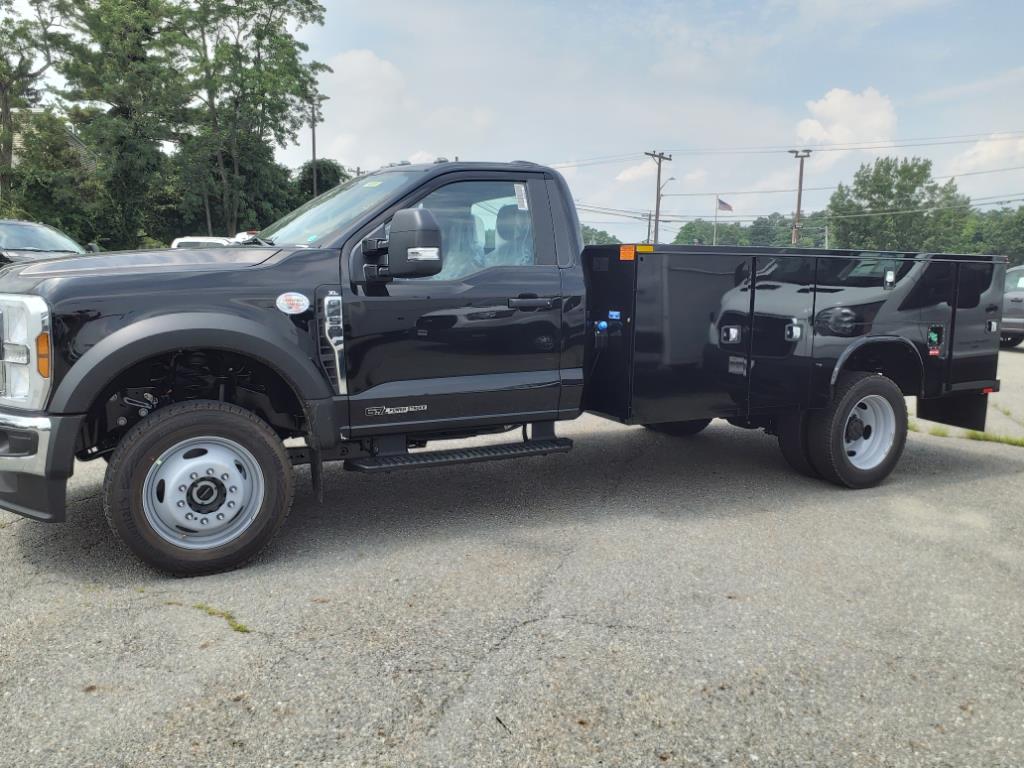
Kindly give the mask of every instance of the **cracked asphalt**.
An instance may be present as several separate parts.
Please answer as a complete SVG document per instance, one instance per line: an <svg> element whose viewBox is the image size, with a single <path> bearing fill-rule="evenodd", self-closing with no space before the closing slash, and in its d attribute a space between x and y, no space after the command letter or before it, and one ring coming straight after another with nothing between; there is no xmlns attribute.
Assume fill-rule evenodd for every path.
<svg viewBox="0 0 1024 768"><path fill-rule="evenodd" d="M303 471L294 513L274 546L244 571L189 580L166 578L139 564L108 535L99 500L102 465L81 466L71 485L68 524L49 527L0 512L0 766L656 766L671 765L1014 766L1024 764L1024 533L1020 501L1024 480L1024 449L913 433L900 469L880 488L852 493L794 475L784 465L773 438L717 424L695 439L675 439L586 417L559 430L577 441L577 450L562 456L370 477L331 469L326 474L328 504L317 505Z"/></svg>

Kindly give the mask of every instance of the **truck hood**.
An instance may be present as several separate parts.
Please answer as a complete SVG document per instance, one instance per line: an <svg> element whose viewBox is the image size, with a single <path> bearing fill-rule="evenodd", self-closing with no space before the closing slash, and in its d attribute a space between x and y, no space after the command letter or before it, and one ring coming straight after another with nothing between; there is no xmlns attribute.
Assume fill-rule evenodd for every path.
<svg viewBox="0 0 1024 768"><path fill-rule="evenodd" d="M72 255L60 258L14 264L0 270L0 284L19 278L26 280L41 280L60 277L153 273L238 269L255 266L268 260L278 252L278 248L261 246L238 246L201 249L169 249L138 251L124 251L85 255Z"/></svg>

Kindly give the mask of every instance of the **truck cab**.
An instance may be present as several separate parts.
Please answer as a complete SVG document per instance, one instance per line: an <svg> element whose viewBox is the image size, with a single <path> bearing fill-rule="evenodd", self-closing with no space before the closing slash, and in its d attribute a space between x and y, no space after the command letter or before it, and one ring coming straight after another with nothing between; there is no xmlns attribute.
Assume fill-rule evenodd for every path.
<svg viewBox="0 0 1024 768"><path fill-rule="evenodd" d="M315 490L322 495L321 467L336 460L352 471L381 472L565 453L573 442L557 435L557 423L587 412L683 438L698 434L713 418L777 435L785 460L804 474L856 489L875 485L890 475L903 450L907 424L904 396L917 396L920 417L983 429L987 394L998 389L996 374L1006 259L988 256L633 244L584 248L571 193L557 171L530 163L441 163L389 167L334 188L247 240L224 247L92 254L0 269L3 355L0 359L0 507L37 520L60 523L65 517L66 486L77 461L107 461L104 506L112 531L138 556L158 568L187 576L239 566L268 544L288 516L294 493L293 467L309 464ZM446 448L446 440L508 431L504 445Z"/></svg>

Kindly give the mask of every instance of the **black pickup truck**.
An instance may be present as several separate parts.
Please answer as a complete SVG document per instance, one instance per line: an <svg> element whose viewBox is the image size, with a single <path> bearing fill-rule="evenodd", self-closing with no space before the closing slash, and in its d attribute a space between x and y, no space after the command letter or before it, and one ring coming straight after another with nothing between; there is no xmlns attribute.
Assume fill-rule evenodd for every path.
<svg viewBox="0 0 1024 768"><path fill-rule="evenodd" d="M107 460L103 503L112 529L141 558L172 573L193 574L236 566L267 545L293 504L293 465L309 464L317 492L324 461L340 461L354 471L377 472L558 453L571 449L571 441L556 436L556 424L587 412L681 437L697 434L714 418L776 434L786 461L802 473L854 488L871 486L888 476L903 451L908 424L904 396L917 396L920 417L983 430L987 395L995 389L1006 260L999 257L759 248L628 245L584 248L570 191L559 173L536 164L440 163L391 167L336 187L237 247L85 255L6 267L0 273L0 508L42 521L64 520L66 484L76 461ZM513 433L505 445L433 450L438 441L497 432Z"/></svg>

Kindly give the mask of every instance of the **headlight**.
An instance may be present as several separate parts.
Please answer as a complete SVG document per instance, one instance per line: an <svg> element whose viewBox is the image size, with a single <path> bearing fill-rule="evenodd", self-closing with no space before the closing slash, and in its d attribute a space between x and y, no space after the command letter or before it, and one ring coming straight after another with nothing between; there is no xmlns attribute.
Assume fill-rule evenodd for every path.
<svg viewBox="0 0 1024 768"><path fill-rule="evenodd" d="M42 298L36 296L0 294L0 405L29 410L44 410L49 393L51 381L51 358L50 315L48 306Z"/></svg>

